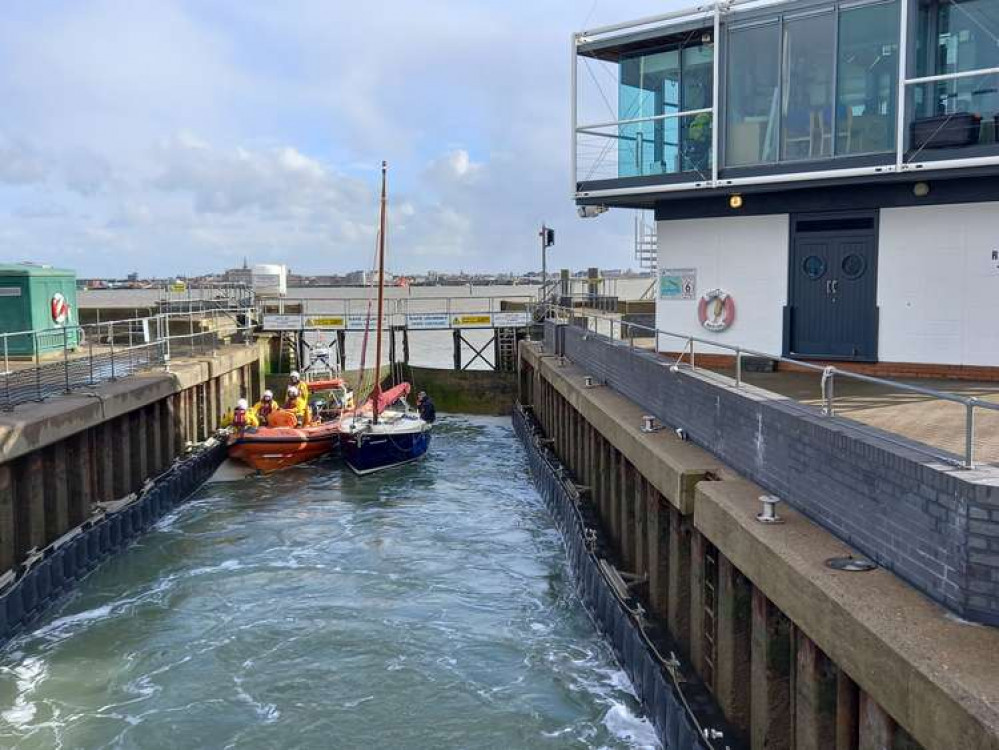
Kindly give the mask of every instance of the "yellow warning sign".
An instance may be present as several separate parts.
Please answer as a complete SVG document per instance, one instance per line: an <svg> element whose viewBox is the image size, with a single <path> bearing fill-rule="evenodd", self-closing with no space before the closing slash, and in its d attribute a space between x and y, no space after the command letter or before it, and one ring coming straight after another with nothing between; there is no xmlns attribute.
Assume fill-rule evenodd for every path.
<svg viewBox="0 0 999 750"><path fill-rule="evenodd" d="M452 316L451 323L452 327L460 328L463 327L491 327L492 323L492 316L488 314L470 314L468 315L458 315Z"/></svg>
<svg viewBox="0 0 999 750"><path fill-rule="evenodd" d="M305 319L304 327L309 328L326 328L341 329L345 327L346 321L343 316L312 316Z"/></svg>

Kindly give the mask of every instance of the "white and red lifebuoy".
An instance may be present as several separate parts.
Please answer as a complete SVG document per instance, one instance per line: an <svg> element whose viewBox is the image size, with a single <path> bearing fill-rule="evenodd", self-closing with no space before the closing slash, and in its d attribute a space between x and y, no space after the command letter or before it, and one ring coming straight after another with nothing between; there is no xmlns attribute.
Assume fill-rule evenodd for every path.
<svg viewBox="0 0 999 750"><path fill-rule="evenodd" d="M64 325L69 321L71 309L69 303L62 294L57 292L53 296L50 301L51 313L51 317L54 323L58 325Z"/></svg>
<svg viewBox="0 0 999 750"><path fill-rule="evenodd" d="M731 295L718 288L707 291L701 298L698 305L698 317L702 327L713 332L721 332L729 328L735 320L735 303Z"/></svg>

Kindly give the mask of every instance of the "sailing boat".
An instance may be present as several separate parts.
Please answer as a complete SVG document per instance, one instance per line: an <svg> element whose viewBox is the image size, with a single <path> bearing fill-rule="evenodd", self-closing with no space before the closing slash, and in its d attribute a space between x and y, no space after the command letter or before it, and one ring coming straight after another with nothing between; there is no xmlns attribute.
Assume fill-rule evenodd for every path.
<svg viewBox="0 0 999 750"><path fill-rule="evenodd" d="M363 411L341 419L339 433L342 456L355 473L362 475L416 460L426 453L430 442L431 426L412 410L405 400L412 386L405 382L383 392L380 384L382 348L385 268L385 250L387 199L387 163L382 161L382 174L378 247L378 291L377 300L375 380L372 394Z"/></svg>

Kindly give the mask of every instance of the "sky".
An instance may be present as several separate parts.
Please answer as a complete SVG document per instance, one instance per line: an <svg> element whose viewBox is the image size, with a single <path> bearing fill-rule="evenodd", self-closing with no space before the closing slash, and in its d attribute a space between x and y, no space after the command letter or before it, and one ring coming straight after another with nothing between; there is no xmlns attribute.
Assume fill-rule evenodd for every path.
<svg viewBox="0 0 999 750"><path fill-rule="evenodd" d="M540 266L537 230L543 221L557 230L557 245L549 254L549 267L632 267L632 212L614 211L594 219L579 219L569 193L569 41L571 32L686 6L681 0L411 0L288 0L278 3L261 0L7 0L0 29L0 261L30 260L76 269L81 277L194 275L254 262L285 262L297 273L329 273L371 267L378 214L378 167L383 158L390 163L390 266L394 272L528 270Z"/></svg>

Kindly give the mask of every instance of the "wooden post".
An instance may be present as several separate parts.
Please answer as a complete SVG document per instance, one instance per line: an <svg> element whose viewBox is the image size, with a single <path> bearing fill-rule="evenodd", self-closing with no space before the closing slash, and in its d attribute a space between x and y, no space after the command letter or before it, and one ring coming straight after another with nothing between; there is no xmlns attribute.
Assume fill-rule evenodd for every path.
<svg viewBox="0 0 999 750"><path fill-rule="evenodd" d="M67 441L59 441L44 449L44 475L45 539L46 543L53 541L69 529L68 508L67 452L66 447Z"/></svg>
<svg viewBox="0 0 999 750"><path fill-rule="evenodd" d="M0 465L0 573L5 572L13 568L16 560L15 553L15 520L14 516L15 488L11 463Z"/></svg>
<svg viewBox="0 0 999 750"><path fill-rule="evenodd" d="M410 362L410 353L408 335L408 327L402 327L403 360L404 364L408 366Z"/></svg>
<svg viewBox="0 0 999 750"><path fill-rule="evenodd" d="M758 588L754 587L752 604L751 703L751 747L755 750L769 749L788 750L792 747L791 704L791 624Z"/></svg>
<svg viewBox="0 0 999 750"><path fill-rule="evenodd" d="M735 727L748 728L750 724L750 691L746 688L750 683L751 666L750 662L752 634L752 583L739 572L723 554L718 553L718 564L716 661L715 678L715 694L727 718Z"/></svg>
<svg viewBox="0 0 999 750"><path fill-rule="evenodd" d="M461 330L456 328L453 332L453 354L454 370L461 371Z"/></svg>

